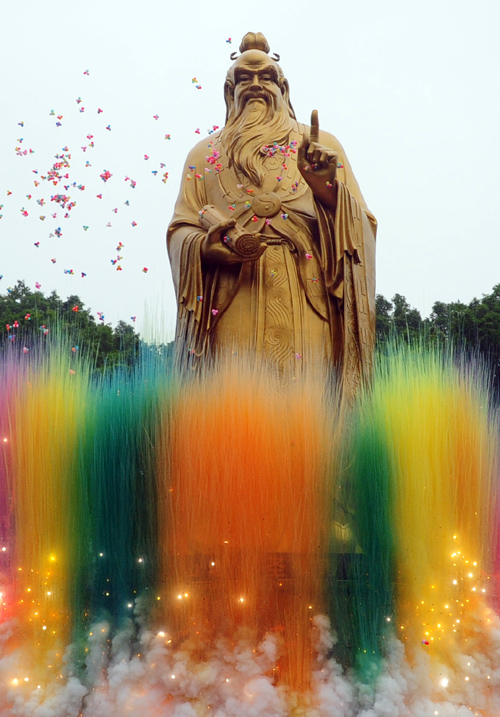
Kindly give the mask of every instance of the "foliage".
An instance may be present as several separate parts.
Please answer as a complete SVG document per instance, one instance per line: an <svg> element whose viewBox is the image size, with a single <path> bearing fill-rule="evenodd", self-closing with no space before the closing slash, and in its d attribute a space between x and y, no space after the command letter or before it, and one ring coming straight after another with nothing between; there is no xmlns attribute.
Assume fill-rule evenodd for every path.
<svg viewBox="0 0 500 717"><path fill-rule="evenodd" d="M418 310L410 306L405 297L396 293L391 302L381 295L377 295L376 300L376 334L378 342L382 342L395 336L406 341L412 341L420 337L423 326L423 322L420 314Z"/></svg>
<svg viewBox="0 0 500 717"><path fill-rule="evenodd" d="M474 298L468 305L459 301L447 303L436 301L428 318L422 319L418 310L411 307L403 295L396 294L390 302L382 295L376 296L376 334L378 347L383 348L385 343L390 340L409 342L417 340L429 345L439 345L447 348L452 347L464 350L466 354L477 355L485 359L491 365L496 389L500 390L500 283L480 299Z"/></svg>
<svg viewBox="0 0 500 717"><path fill-rule="evenodd" d="M48 297L39 291L31 291L23 281L18 281L16 285L8 289L6 295L0 295L0 327L3 327L3 334L9 342L21 343L29 349L32 345L49 332L57 331L68 338L75 347L83 347L86 352L92 356L93 363L98 370L119 365L130 366L134 364L139 354L140 338L132 326L123 321L119 321L115 328L101 321L97 322L91 312L77 295L72 295L63 301L54 290Z"/></svg>
<svg viewBox="0 0 500 717"><path fill-rule="evenodd" d="M0 326L6 341L15 341L28 347L47 332L58 331L68 337L75 346L80 346L92 356L95 367L100 370L117 366L130 367L136 363L141 350L154 351L168 358L172 354L173 344L155 348L143 345L133 327L122 320L114 327L101 321L97 322L91 312L76 294L62 300L55 291L46 296L40 291L31 291L23 281L19 281L0 297ZM471 354L479 354L492 364L495 384L500 391L500 283L480 299L474 298L468 305L459 301L448 303L436 301L428 318L422 319L419 311L411 306L403 295L395 294L390 302L380 293L376 298L376 334L378 347L382 350L387 341L394 340L407 343L418 341L426 344L460 348Z"/></svg>

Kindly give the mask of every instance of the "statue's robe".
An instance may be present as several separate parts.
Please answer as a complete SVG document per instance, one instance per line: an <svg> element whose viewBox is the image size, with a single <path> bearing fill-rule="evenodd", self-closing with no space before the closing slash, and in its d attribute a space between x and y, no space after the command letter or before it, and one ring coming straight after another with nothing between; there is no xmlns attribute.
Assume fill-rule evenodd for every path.
<svg viewBox="0 0 500 717"><path fill-rule="evenodd" d="M337 206L335 214L316 199L297 168L297 152L279 153L265 159L266 176L262 187L254 186L248 178L237 175L224 152L219 132L198 143L188 155L174 215L167 234L167 243L178 304L176 344L182 362L234 351L250 351L267 358L284 368L307 362L335 365L354 392L361 379L370 375L374 344L375 312L375 246L376 220L367 208L342 147L332 135L320 131L319 142L338 151L340 165L337 174ZM233 218L248 231L282 238L285 243L269 246L259 260L225 265L204 265L201 260L201 244L207 232L200 226L200 213L207 204L213 205L227 218ZM272 216L264 216L253 199L272 191L275 203ZM288 140L298 150L306 127L296 124Z"/></svg>

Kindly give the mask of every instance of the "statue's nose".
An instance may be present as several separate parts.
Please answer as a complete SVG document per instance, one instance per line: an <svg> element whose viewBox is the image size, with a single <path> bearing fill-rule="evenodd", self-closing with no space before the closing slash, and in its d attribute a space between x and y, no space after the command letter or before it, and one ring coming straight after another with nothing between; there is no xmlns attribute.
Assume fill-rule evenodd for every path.
<svg viewBox="0 0 500 717"><path fill-rule="evenodd" d="M254 73L252 83L251 89L262 89L262 86L258 73Z"/></svg>

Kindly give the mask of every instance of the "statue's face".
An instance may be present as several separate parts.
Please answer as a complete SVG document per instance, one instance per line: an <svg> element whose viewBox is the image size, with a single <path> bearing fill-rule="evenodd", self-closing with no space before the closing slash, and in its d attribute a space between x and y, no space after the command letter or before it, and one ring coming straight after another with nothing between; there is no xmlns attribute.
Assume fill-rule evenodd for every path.
<svg viewBox="0 0 500 717"><path fill-rule="evenodd" d="M260 51L247 51L237 60L233 68L234 76L234 109L238 115L245 106L253 102L265 103L273 107L275 111L283 109L285 105L282 88L279 82L278 72L274 63L266 54Z"/></svg>

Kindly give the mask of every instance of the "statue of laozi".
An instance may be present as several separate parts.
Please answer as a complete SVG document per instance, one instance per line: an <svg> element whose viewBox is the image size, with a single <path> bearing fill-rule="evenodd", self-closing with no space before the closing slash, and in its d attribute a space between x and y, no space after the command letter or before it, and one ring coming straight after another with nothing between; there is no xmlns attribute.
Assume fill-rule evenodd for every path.
<svg viewBox="0 0 500 717"><path fill-rule="evenodd" d="M310 127L297 122L290 100L289 86L276 56L270 56L268 42L261 33L246 33L227 75L224 90L227 111L225 127L197 144L189 154L167 240L178 304L176 346L181 363L187 364L231 352L252 353L277 365L281 371L296 372L298 363L335 367L351 394L370 373L374 347L375 305L375 247L376 221L366 205L342 146L334 136L320 129L317 110L312 112Z"/></svg>

